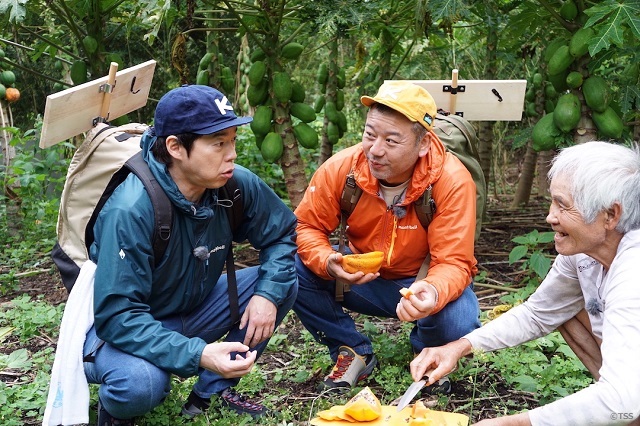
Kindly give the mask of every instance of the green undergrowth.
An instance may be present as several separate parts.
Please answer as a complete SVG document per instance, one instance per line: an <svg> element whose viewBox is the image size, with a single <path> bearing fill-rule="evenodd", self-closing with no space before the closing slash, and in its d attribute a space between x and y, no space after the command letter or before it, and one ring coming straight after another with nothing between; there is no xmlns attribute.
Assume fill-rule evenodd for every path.
<svg viewBox="0 0 640 426"><path fill-rule="evenodd" d="M316 393L314 384L330 370L332 363L325 348L316 343L302 327L294 314L290 313L271 339L269 346L251 373L241 380L237 390L250 397L259 400L278 413L257 421L248 416L240 416L221 407L217 398L213 396L211 407L206 413L189 420L180 417L180 409L196 379L173 378L172 391L164 403L138 421L139 425L175 425L182 424L205 425L278 425L282 426L306 424L322 410L344 403L366 384L384 404L390 404L401 395L411 382L408 366L413 356L408 342L409 324L374 318L362 318L359 327L372 338L379 364L373 375L350 392L339 394L332 392ZM590 384L590 377L559 335L555 334L514 348L487 354L476 354L473 358L460 360L459 369L450 376L458 388L469 394L438 398L436 409L460 412L472 416L483 398L495 397L499 392L492 384L505 381L513 390L529 394L532 400L546 403ZM53 344L43 345L49 338L55 340L64 305L52 306L42 300L21 296L3 305L0 311L0 339L2 346L0 357L0 423L7 426L40 423L46 402L49 375L54 356ZM496 400L496 411L503 413L518 412L523 406L507 396ZM95 407L97 400L97 386L91 385L92 401L91 422L95 422Z"/></svg>

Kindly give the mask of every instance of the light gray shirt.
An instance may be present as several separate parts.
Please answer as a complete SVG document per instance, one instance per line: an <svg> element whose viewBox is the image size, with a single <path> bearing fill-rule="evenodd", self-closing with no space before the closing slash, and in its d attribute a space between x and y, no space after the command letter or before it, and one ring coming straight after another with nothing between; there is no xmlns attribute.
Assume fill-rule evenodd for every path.
<svg viewBox="0 0 640 426"><path fill-rule="evenodd" d="M640 229L626 234L620 242L617 253L608 272L599 262L586 255L558 256L547 276L536 291L527 301L465 336L475 349L490 351L513 346L546 335L554 330L587 306L593 334L603 340L601 348L603 361L598 381L584 389L547 405L533 409L529 413L533 426L617 425L629 423L640 416Z"/></svg>

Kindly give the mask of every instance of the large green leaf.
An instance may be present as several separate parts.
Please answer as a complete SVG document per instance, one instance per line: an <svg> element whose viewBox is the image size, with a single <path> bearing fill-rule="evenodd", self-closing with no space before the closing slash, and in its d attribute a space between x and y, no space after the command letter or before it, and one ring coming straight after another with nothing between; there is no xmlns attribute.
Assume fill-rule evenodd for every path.
<svg viewBox="0 0 640 426"><path fill-rule="evenodd" d="M627 28L631 30L636 39L640 39L640 0L619 1L613 0L606 0L584 11L590 17L583 27L593 27L596 31L596 35L593 40L589 43L589 52L592 57L602 50L606 50L613 44L618 47L623 47L624 43L624 33Z"/></svg>
<svg viewBox="0 0 640 426"><path fill-rule="evenodd" d="M18 23L25 19L26 11L26 6L27 0L0 0L0 14L6 14L10 9L9 20L14 23Z"/></svg>

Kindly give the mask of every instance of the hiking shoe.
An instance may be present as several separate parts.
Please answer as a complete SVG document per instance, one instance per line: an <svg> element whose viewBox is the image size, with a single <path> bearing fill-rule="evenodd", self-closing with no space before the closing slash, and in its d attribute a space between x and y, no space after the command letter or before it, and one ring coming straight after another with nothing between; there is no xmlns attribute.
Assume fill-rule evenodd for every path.
<svg viewBox="0 0 640 426"><path fill-rule="evenodd" d="M135 419L119 419L114 417L106 411L102 404L100 400L98 400L98 417L97 426L110 426L114 425L133 426L135 425Z"/></svg>
<svg viewBox="0 0 640 426"><path fill-rule="evenodd" d="M351 348L347 346L340 346L339 353L337 361L330 374L325 377L318 387L319 392L330 389L344 389L353 387L357 382L362 380L371 374L374 368L377 364L377 360L374 354L370 354L365 357L359 355Z"/></svg>
<svg viewBox="0 0 640 426"><path fill-rule="evenodd" d="M436 382L431 385L423 387L421 391L421 396L438 395L447 395L452 392L452 388L451 383L448 376L444 376Z"/></svg>
<svg viewBox="0 0 640 426"><path fill-rule="evenodd" d="M210 405L210 399L208 398L206 399L199 396L192 390L185 404L182 406L181 415L187 418L192 418L202 413L208 409Z"/></svg>
<svg viewBox="0 0 640 426"><path fill-rule="evenodd" d="M240 414L248 414L255 418L259 417L267 413L268 409L261 404L249 401L242 395L231 388L227 388L220 394L221 400L222 398L221 404L226 407Z"/></svg>

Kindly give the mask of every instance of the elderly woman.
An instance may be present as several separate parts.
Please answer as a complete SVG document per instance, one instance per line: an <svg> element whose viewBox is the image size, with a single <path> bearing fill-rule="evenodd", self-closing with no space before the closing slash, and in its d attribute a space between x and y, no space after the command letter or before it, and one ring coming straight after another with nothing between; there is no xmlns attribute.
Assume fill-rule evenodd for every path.
<svg viewBox="0 0 640 426"><path fill-rule="evenodd" d="M476 349L490 351L513 346L546 335L560 327L567 341L594 376L596 382L586 388L547 405L513 415L480 421L477 425L597 425L640 424L640 289L640 149L602 142L589 142L564 149L557 155L549 172L552 199L547 221L555 232L555 247L558 253L552 268L538 289L526 302L458 340L437 348L426 348L410 363L413 380L420 380L428 370L430 383L453 370L458 360Z"/></svg>

